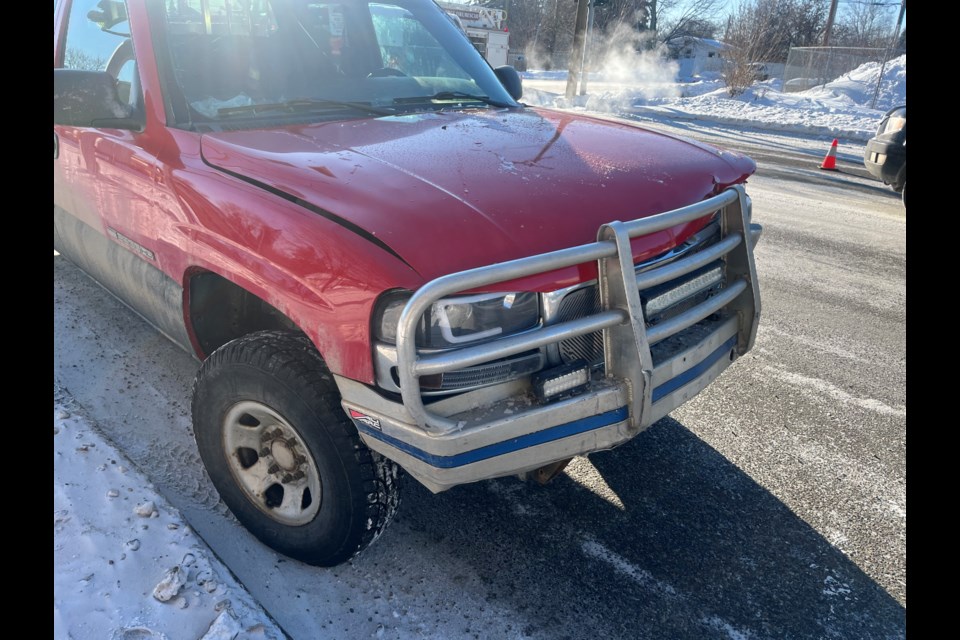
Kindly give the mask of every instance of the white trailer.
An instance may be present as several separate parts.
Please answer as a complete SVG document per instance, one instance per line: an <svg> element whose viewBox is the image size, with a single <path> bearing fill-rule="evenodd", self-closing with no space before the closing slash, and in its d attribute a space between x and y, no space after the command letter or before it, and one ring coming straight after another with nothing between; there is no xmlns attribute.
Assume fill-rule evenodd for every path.
<svg viewBox="0 0 960 640"><path fill-rule="evenodd" d="M437 2L441 7L458 22L470 40L492 67L506 65L509 46L509 34L506 28L506 10L448 2Z"/></svg>

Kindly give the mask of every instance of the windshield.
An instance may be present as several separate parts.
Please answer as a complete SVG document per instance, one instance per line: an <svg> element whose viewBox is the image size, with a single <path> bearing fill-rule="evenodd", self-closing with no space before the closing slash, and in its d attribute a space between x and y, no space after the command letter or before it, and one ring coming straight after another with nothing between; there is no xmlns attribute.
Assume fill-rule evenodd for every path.
<svg viewBox="0 0 960 640"><path fill-rule="evenodd" d="M362 117L459 106L486 108L519 105L507 94L490 67L452 20L430 0L409 0L320 2L311 0L164 0L164 24L172 74L168 74L183 98L190 122L231 123L245 119Z"/></svg>

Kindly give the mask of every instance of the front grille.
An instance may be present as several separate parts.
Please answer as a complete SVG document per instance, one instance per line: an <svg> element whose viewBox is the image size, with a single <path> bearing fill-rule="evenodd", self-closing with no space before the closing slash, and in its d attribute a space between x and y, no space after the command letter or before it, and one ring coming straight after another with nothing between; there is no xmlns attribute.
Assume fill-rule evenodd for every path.
<svg viewBox="0 0 960 640"><path fill-rule="evenodd" d="M534 372L542 366L542 356L537 353L510 359L506 361L489 363L443 374L440 390L457 390L489 385L505 382Z"/></svg>
<svg viewBox="0 0 960 640"><path fill-rule="evenodd" d="M510 381L535 372L542 368L544 364L544 356L538 351L512 357L459 370L444 373L441 378L432 383L429 377L421 378L422 391L424 395L467 390ZM399 379L397 368L393 366L391 373L395 383L399 386Z"/></svg>
<svg viewBox="0 0 960 640"><path fill-rule="evenodd" d="M647 328L677 316L701 303L722 290L725 279L692 293L652 315L647 314L647 302L650 298L667 292L695 279L702 274L718 267L723 268L723 261L719 260L703 268L652 288L639 291ZM562 300L557 308L556 317L549 320L550 324L586 317L600 311L599 289L594 283L569 292ZM636 273L641 273L703 250L719 241L721 235L718 223L711 223L678 248L636 266ZM604 360L602 332L596 332L559 342L559 353L562 363L568 363L582 359L596 367L602 365Z"/></svg>
<svg viewBox="0 0 960 640"><path fill-rule="evenodd" d="M602 331L576 337L559 343L560 356L563 363L568 363L583 359L592 366L602 364L604 359L602 336ZM580 318L596 313L600 308L599 289L595 286L589 286L574 291L566 296L562 301L558 309L557 322Z"/></svg>

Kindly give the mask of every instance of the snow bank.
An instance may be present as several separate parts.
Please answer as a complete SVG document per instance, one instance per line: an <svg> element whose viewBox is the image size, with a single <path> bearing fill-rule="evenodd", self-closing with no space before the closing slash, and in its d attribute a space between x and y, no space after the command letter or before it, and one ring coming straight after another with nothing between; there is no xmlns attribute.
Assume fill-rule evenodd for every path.
<svg viewBox="0 0 960 640"><path fill-rule="evenodd" d="M700 95L678 98L646 98L631 89L597 92L567 100L562 95L533 88L525 90L524 101L533 105L647 117L660 120L688 120L707 121L759 129L839 138L864 142L873 136L883 111L846 104L840 99L825 100L793 93L787 94L779 92L768 83L754 87L732 99L723 88L712 88L713 82L701 82L693 91L705 91Z"/></svg>
<svg viewBox="0 0 960 640"><path fill-rule="evenodd" d="M810 89L801 93L814 100L831 101L864 107L869 107L872 103L879 78L880 86L875 109L883 111L906 103L906 54L897 58L889 61L884 65L874 62L866 63L836 79L821 86ZM884 71L881 78L881 66Z"/></svg>
<svg viewBox="0 0 960 640"><path fill-rule="evenodd" d="M54 412L54 637L58 639L93 640L279 640L284 634L182 519L180 515L120 453L94 430L66 393L55 389Z"/></svg>
<svg viewBox="0 0 960 640"><path fill-rule="evenodd" d="M778 90L781 81L773 79L755 84L741 95L730 98L719 73L704 74L690 81L666 86L662 83L641 85L612 81L601 74L591 74L587 95L566 100L561 82L566 77L563 71L525 72L524 101L531 105L639 116L659 120L698 120L759 129L787 132L864 142L873 136L884 112L892 106L905 103L906 70L905 55L886 64L876 110L869 108L880 67L875 63L866 64L825 86L799 93L784 93Z"/></svg>
<svg viewBox="0 0 960 640"><path fill-rule="evenodd" d="M844 100L825 96L820 98L792 93L783 93L775 89L775 80L753 85L738 97L731 98L724 87L700 95L673 101L636 105L630 113L666 116L679 119L701 120L761 129L854 140L864 142L873 136L883 111L853 105Z"/></svg>

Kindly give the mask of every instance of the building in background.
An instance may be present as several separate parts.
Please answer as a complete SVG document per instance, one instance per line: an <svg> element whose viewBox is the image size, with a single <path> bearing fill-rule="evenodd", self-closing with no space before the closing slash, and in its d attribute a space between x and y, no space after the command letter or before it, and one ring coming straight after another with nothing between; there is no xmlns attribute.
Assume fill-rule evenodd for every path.
<svg viewBox="0 0 960 640"><path fill-rule="evenodd" d="M494 68L508 64L509 36L506 25L506 19L507 15L505 10L472 5L468 5L451 2L437 2L449 15L454 17L457 22L477 49Z"/></svg>
<svg viewBox="0 0 960 640"><path fill-rule="evenodd" d="M670 40L666 42L670 57L679 60L679 78L688 78L696 76L704 72L719 72L723 70L723 64L724 54L731 49L730 45L716 40L690 36L681 36Z"/></svg>

